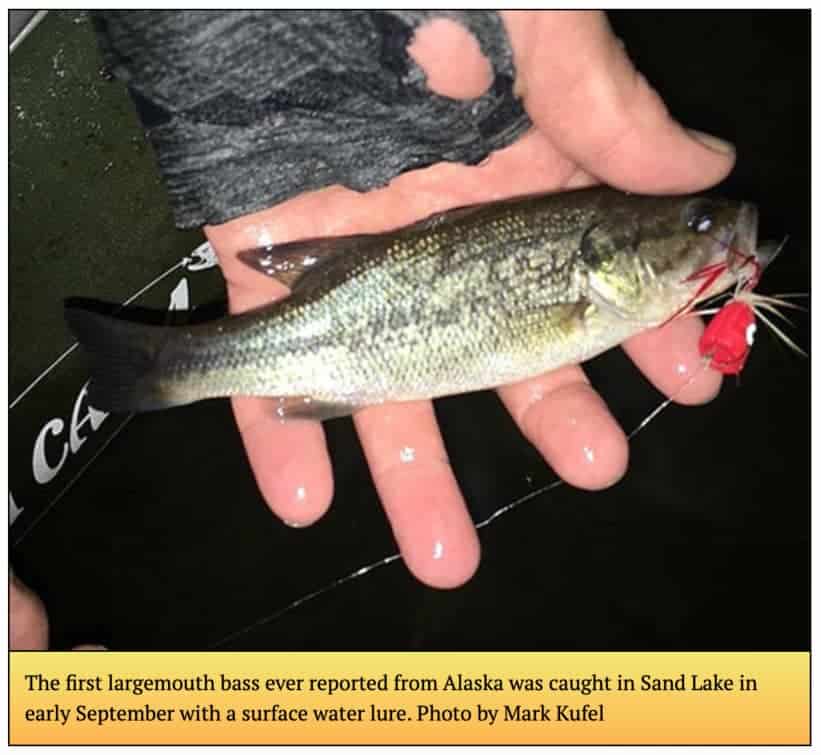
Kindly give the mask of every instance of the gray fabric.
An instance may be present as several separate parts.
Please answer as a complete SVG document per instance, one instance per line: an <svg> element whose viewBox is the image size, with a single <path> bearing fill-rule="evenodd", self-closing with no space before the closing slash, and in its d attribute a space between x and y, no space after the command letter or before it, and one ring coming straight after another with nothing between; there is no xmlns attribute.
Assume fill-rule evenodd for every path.
<svg viewBox="0 0 821 755"><path fill-rule="evenodd" d="M513 90L515 71L507 37L497 12L405 11L107 11L94 14L105 59L114 74L127 82L157 154L171 198L177 225L184 228L219 223L272 205L309 190L337 184L363 191L384 185L401 172L443 161L477 164L491 152L511 143L531 125ZM424 73L405 51L417 25L434 16L449 16L472 30L495 72L489 92L473 100L452 100L427 90Z"/></svg>

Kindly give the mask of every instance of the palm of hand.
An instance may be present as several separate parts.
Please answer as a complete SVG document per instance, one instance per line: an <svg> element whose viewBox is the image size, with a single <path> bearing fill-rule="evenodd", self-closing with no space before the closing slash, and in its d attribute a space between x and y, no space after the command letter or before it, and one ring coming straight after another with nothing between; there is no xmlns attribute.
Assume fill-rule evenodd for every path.
<svg viewBox="0 0 821 755"><path fill-rule="evenodd" d="M288 295L286 287L244 267L235 254L246 248L304 238L378 232L400 227L445 209L519 195L578 187L595 182L589 172L634 190L681 190L706 185L728 171L732 158L700 147L667 117L657 97L641 79L636 80L637 114L661 119L655 125L645 117L622 129L617 104L610 128L617 131L582 166L573 158L575 134L566 119L550 120L545 109L538 55L525 56L529 43L515 26L525 19L506 18L528 92L538 83L540 96L525 100L536 127L517 142L478 166L442 164L398 176L388 187L361 195L338 186L303 195L273 208L205 230L221 261L232 313L251 309ZM430 401L370 407L355 413L354 420L376 487L407 566L422 582L441 587L459 586L473 574L479 561L479 541L450 467ZM594 490L614 483L625 471L628 453L625 436L579 367L574 365L498 390L499 396L522 431L559 475L575 486ZM333 480L322 426L312 421L281 422L270 399L233 398L234 413L260 490L275 514L294 526L311 524L325 512L332 498ZM691 318L639 336L624 345L629 355L653 383L668 394L680 386L700 365L696 345L702 324ZM635 161L633 174L622 165L633 141L643 142L641 129L651 123L659 149L678 139L683 144L680 175L663 177ZM719 377L702 371L677 400L694 404L709 399L718 389ZM601 16L584 16L595 44L601 49ZM601 74L617 89L626 72L612 66ZM606 55L615 55L618 64L632 71L627 60L605 40ZM699 157L705 166L703 180L691 177L692 162ZM581 133L586 127L587 110L581 107L575 117ZM575 83L574 90L597 90L595 81ZM538 39L531 26L528 37L536 50ZM558 14L563 24L576 14Z"/></svg>

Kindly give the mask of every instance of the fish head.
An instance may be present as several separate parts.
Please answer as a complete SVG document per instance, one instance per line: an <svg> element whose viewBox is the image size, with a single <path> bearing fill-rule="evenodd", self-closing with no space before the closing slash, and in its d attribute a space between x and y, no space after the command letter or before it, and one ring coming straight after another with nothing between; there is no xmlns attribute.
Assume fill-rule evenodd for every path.
<svg viewBox="0 0 821 755"><path fill-rule="evenodd" d="M623 205L604 208L583 235L580 246L580 255L586 278L586 293L592 303L621 317L646 325L661 324L682 308L719 293L740 281L744 283L760 272L762 265L756 254L757 228L757 208L745 202L698 196L668 197L625 196Z"/></svg>

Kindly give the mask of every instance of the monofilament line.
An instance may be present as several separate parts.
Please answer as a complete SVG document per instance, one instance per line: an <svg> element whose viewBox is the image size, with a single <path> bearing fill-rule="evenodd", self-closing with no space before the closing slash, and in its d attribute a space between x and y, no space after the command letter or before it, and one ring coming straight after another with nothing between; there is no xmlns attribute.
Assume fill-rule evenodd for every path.
<svg viewBox="0 0 821 755"><path fill-rule="evenodd" d="M220 648L261 627L279 619L286 614L340 586L364 576L380 568L395 562L401 558L401 554L397 552L359 568L297 599L289 604L208 646L210 650ZM477 530L481 530L518 507L540 496L565 484L564 480L556 479L535 490L528 492L505 506L495 511L486 518L475 525ZM686 389L700 375L702 370L710 365L705 359L703 369L693 373L676 391L672 396L661 403L637 425L627 437L630 441L640 432Z"/></svg>

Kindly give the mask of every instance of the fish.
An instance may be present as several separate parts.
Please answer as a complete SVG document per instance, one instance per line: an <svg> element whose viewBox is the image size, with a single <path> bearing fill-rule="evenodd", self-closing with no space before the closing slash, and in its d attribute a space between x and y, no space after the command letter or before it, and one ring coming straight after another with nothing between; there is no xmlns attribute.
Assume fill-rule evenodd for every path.
<svg viewBox="0 0 821 755"><path fill-rule="evenodd" d="M226 396L263 396L276 398L276 412L284 419L326 420L387 402L428 399L497 387L589 359L650 328L661 326L702 300L759 273L768 260L756 251L758 214L755 204L703 195L663 196L636 195L603 186L521 197L449 210L391 232L304 240L246 250L238 256L248 266L289 286L289 297L255 310L205 323L171 326L147 325L66 304L65 321L90 359L89 403L106 412L153 411Z"/></svg>

